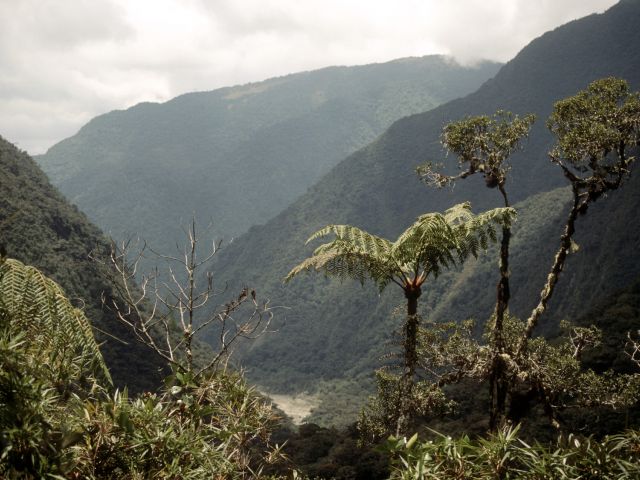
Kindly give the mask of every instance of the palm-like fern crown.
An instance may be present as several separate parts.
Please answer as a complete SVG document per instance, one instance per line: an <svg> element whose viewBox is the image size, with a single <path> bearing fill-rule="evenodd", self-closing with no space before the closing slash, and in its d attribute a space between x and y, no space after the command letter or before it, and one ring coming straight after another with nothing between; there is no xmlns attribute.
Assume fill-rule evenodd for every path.
<svg viewBox="0 0 640 480"><path fill-rule="evenodd" d="M490 241L496 241L495 229L497 225L508 226L516 216L513 208L498 208L475 216L471 211L471 205L467 202L452 207L444 213L429 213L421 216L393 242L371 234L356 227L345 225L329 225L314 233L306 243L333 233L334 240L319 246L310 257L292 269L285 279L286 282L303 271L316 270L332 276L354 278L362 282L370 277L382 291L391 281L404 287L411 284L418 286L431 274L437 276L441 270L462 262L470 255L477 256L480 249L485 249Z"/></svg>
<svg viewBox="0 0 640 480"><path fill-rule="evenodd" d="M92 332L90 324L82 311L74 307L65 296L61 287L34 268L12 259L0 259L0 308L12 322L8 327L15 332L23 332L28 343L27 348L31 349L47 362L42 367L50 369L51 379L55 382L90 377L99 377L111 383L110 376Z"/></svg>

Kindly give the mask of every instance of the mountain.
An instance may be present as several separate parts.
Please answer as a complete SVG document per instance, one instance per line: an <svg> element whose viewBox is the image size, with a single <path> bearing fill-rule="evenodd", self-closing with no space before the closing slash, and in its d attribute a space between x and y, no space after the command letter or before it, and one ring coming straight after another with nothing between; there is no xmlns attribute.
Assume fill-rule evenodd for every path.
<svg viewBox="0 0 640 480"><path fill-rule="evenodd" d="M202 223L213 221L216 235L227 239L273 217L348 154L369 143L394 121L406 115L424 111L472 91L497 71L499 64L486 62L472 68L463 67L443 56L429 56L355 67L334 67L276 78L256 83L204 92L185 94L162 104L143 103L123 111L116 111L94 118L74 136L61 142L36 159L58 188L105 231L118 238L132 234L140 234L160 251L169 251L182 237L181 224L195 213Z"/></svg>
<svg viewBox="0 0 640 480"><path fill-rule="evenodd" d="M8 256L34 266L61 285L74 304L81 307L92 322L96 338L115 384L121 388L127 385L132 393L144 390L155 390L161 378L159 372L163 364L155 360L147 348L138 343L128 329L118 322L113 313L102 308L101 294L112 290L101 271L100 265L90 259L90 253L104 251L108 248L107 240L99 229L92 224L52 186L47 178L31 157L0 136L0 243L6 250Z"/></svg>
<svg viewBox="0 0 640 480"><path fill-rule="evenodd" d="M546 158L553 141L544 124L555 102L585 88L592 80L613 75L627 79L635 91L640 85L640 1L623 1L605 12L574 21L545 34L528 45L475 93L426 112L400 119L375 141L342 161L291 206L263 226L252 228L221 253L217 265L218 278L249 283L276 305L285 305L278 318L278 332L256 343L243 357L250 377L268 389L286 391L312 390L338 381L354 391L366 384L400 321L390 315L394 305L403 304L401 294L390 286L379 299L375 287L331 280L317 275L282 285L282 277L313 250L303 244L312 232L328 223L350 223L387 238L394 238L422 213L443 210L463 200L471 200L476 212L500 205L499 196L476 177L458 183L453 190L431 190L419 182L413 169L425 160L446 161L451 169L456 160L443 153L439 140L443 125L468 115L489 114L503 108L520 114L534 112L538 119L522 152L515 154L508 189L512 202L523 202L513 245L513 312L524 317L536 301L561 233L569 194L560 188L566 184L561 173ZM542 330L548 330L558 318L583 314L591 305L638 276L640 265L635 245L640 235L628 217L639 207L637 172L622 190L601 201L579 222L576 240L582 249L568 264L552 302ZM496 256L489 256L476 263L469 263L460 276L444 275L437 281L427 284L421 300L423 313L434 318L463 319L470 315L483 322L492 308L497 278Z"/></svg>

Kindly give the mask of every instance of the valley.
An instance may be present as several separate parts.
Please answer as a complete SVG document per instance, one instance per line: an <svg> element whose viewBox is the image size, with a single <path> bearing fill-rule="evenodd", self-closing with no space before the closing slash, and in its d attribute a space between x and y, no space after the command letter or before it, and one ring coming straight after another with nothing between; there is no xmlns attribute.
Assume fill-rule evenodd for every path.
<svg viewBox="0 0 640 480"><path fill-rule="evenodd" d="M0 478L209 478L250 479L557 478L636 478L640 473L640 254L636 213L640 208L640 0L622 0L607 9L563 24L533 39L507 62L483 60L460 62L452 56L433 54L351 66L329 66L211 90L194 91L101 114L35 157L0 136ZM523 117L526 125L517 135L508 130Z"/></svg>

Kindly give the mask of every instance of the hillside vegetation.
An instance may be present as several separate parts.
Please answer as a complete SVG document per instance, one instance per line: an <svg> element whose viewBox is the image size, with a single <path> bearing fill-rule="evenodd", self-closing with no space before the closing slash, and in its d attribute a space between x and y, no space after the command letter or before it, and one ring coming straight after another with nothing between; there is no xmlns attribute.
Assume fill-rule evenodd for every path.
<svg viewBox="0 0 640 480"><path fill-rule="evenodd" d="M607 12L570 23L535 40L474 94L399 120L373 142L342 160L286 210L222 248L194 218L184 232L187 238L181 257L154 255L167 263L169 275L137 276L140 259L126 244L119 248L62 196L30 157L0 137L0 478L180 479L509 479L640 478L640 230L633 216L640 206L640 30L640 0L623 0ZM223 92L226 103L261 96L301 74ZM141 106L94 121L120 130L135 112L165 109L180 98L163 105ZM280 128L277 120L256 114L247 121L243 146L254 145L248 133ZM172 174L166 184L175 187L180 167L164 156L166 171L149 165L149 181L157 185L156 173ZM272 393L279 404L314 422L294 426L263 393ZM122 215L131 214L139 187L120 197ZM151 151L154 143L131 127L129 140ZM71 143L92 132L97 140L108 138L89 124ZM227 187L237 195L245 187L230 175ZM167 116L138 117L140 129ZM61 161L58 174L85 172ZM219 133L241 120L229 112ZM103 164L88 173L118 176ZM181 209L169 190L154 190ZM320 108L332 102L321 95L313 100ZM222 149L238 140L216 137ZM304 102L298 101L287 110L304 111ZM174 241L167 230L159 246Z"/></svg>
<svg viewBox="0 0 640 480"><path fill-rule="evenodd" d="M104 252L108 249L107 238L93 225L52 186L45 175L31 157L0 137L0 242L9 256L27 264L33 265L60 284L76 307L81 307L94 326L94 333L101 347L102 354L111 372L115 384L121 387L128 386L131 392L155 389L160 379L159 370L164 366L145 351L134 339L131 333L118 322L114 314L103 309L101 297L104 292L109 293L112 289L98 263L90 259L90 254Z"/></svg>
<svg viewBox="0 0 640 480"><path fill-rule="evenodd" d="M183 95L161 104L143 103L122 111L115 111L95 118L72 137L64 140L36 159L57 187L101 228L116 238L139 234L160 251L173 251L176 241L183 239L180 225L194 214L203 222L214 221L216 236L229 239L276 215L345 156L372 141L394 121L409 114L425 111L453 98L470 93L497 71L499 64L482 63L472 68L461 67L446 57L430 56L355 67L334 67L276 78L257 83Z"/></svg>

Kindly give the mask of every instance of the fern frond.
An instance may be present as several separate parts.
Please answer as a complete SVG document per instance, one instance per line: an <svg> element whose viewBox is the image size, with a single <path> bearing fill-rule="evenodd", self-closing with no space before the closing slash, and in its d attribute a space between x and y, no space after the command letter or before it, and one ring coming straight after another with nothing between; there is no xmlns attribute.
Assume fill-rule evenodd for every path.
<svg viewBox="0 0 640 480"><path fill-rule="evenodd" d="M442 214L436 213L431 213L420 216L417 221L401 234L392 247L393 256L398 263L410 270L414 269L413 265L419 265L429 264L435 267L443 262L447 263L452 259L451 252L457 248L456 239L453 234L453 230Z"/></svg>
<svg viewBox="0 0 640 480"><path fill-rule="evenodd" d="M496 227L502 228L504 227L509 228L517 216L515 209L508 207L504 207L494 209L469 217L466 222L460 224L455 227L457 240L459 247L458 253L459 261L463 261L470 255L477 257L480 250L486 250L489 243L495 242L497 238Z"/></svg>
<svg viewBox="0 0 640 480"><path fill-rule="evenodd" d="M444 213L429 213L422 215L392 243L387 240L355 227L347 225L329 225L315 232L306 243L333 234L335 239L317 247L311 257L305 260L291 270L284 281L288 281L303 271L315 270L341 278L351 277L361 281L371 277L382 290L394 278L407 283L420 275L423 281L429 273L437 276L442 268L447 268L465 260L470 255L477 256L479 251L487 248L488 243L496 240L496 226L509 226L515 217L515 211L511 208L499 208L477 215L472 214L470 202L465 202L452 207Z"/></svg>
<svg viewBox="0 0 640 480"><path fill-rule="evenodd" d="M329 225L314 233L307 241L307 244L314 240L332 234L336 235L335 241L328 244L332 245L336 242L342 242L335 245L341 245L341 248L350 249L381 258L390 253L391 243L387 240L350 225ZM323 247L321 245L316 251Z"/></svg>
<svg viewBox="0 0 640 480"><path fill-rule="evenodd" d="M467 201L453 206L446 210L444 216L446 222L452 226L456 225L463 224L470 221L475 217L472 212L471 203Z"/></svg>
<svg viewBox="0 0 640 480"><path fill-rule="evenodd" d="M25 332L31 348L40 350L42 354L47 356L51 366L59 375L64 376L64 372L75 371L81 374L97 375L111 384L111 378L94 337L88 320L82 311L73 307L58 284L48 278L38 270L13 259L6 259L0 266L0 303L14 323L12 330Z"/></svg>
<svg viewBox="0 0 640 480"><path fill-rule="evenodd" d="M330 225L314 233L307 242L332 234L336 237L333 241L321 245L315 249L313 256L305 260L291 270L285 279L285 283L301 272L311 270L322 271L326 274L343 278L353 278L359 280L362 284L368 278L374 280L382 289L389 281L391 243L387 240L369 233L356 227L345 225Z"/></svg>

